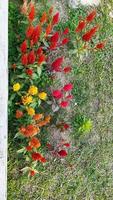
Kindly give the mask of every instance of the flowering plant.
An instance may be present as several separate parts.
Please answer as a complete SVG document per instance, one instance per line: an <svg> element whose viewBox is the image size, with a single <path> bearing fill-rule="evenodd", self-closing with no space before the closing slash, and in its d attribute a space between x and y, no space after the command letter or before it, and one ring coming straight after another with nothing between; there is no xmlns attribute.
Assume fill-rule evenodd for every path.
<svg viewBox="0 0 113 200"><path fill-rule="evenodd" d="M64 65L64 56L57 57L51 61L49 56L49 52L53 52L57 50L61 47L67 44L70 40L69 29L67 28L62 31L56 31L55 27L56 27L60 20L59 12L53 14L53 7L50 7L48 11L42 13L41 18L37 17L35 5L33 1L27 2L27 0L24 0L24 3L21 9L21 13L25 16L25 23L27 27L25 27L24 39L23 39L19 49L19 55L18 62L13 64L11 67L10 92L9 104L12 108L10 113L15 117L14 121L15 121L16 134L15 138L20 139L22 148L18 150L18 153L23 153L24 157L26 158L26 162L28 166L23 169L23 171L28 171L29 176L34 176L38 171L38 167L39 163L43 164L47 162L47 158L43 154L42 147L41 149L42 144L40 134L44 127L49 124L54 113L49 107L51 107L49 100L53 99L58 103L59 108L64 109L68 108L73 97L71 93L73 88L73 85L70 81L60 86L60 88L50 90L50 84L45 83L46 87L41 87L44 86L40 84L42 80L43 74L48 74L51 76L47 76L51 79L52 75L59 73L63 74L65 76L72 71L72 67L70 66ZM84 21L80 21L75 31L77 34L84 30L87 24L88 24L95 18L96 12L94 11L90 13ZM82 41L89 42L98 30L99 26L97 25L90 29L90 30L83 34ZM68 153L64 148L69 148L70 144L65 141L60 146L55 154L60 157L66 157ZM59 126L61 130L68 130L70 126L64 120ZM95 48L97 49L101 49L104 47L104 43L98 43ZM48 147L50 148L50 143Z"/></svg>

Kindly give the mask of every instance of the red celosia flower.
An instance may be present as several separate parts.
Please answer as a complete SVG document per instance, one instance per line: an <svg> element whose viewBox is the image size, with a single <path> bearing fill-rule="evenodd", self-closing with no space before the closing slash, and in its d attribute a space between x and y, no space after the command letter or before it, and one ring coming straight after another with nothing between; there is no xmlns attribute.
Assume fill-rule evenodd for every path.
<svg viewBox="0 0 113 200"><path fill-rule="evenodd" d="M94 27L87 32L82 36L82 38L84 41L88 41L92 39L92 38L95 34L97 31L99 27L98 25Z"/></svg>
<svg viewBox="0 0 113 200"><path fill-rule="evenodd" d="M29 64L33 64L34 63L36 58L34 50L33 50L29 52L28 57L28 62Z"/></svg>
<svg viewBox="0 0 113 200"><path fill-rule="evenodd" d="M16 110L16 118L18 119L23 117L23 112L20 110Z"/></svg>
<svg viewBox="0 0 113 200"><path fill-rule="evenodd" d="M62 108L66 108L69 104L69 102L67 101L62 101L60 104L61 109Z"/></svg>
<svg viewBox="0 0 113 200"><path fill-rule="evenodd" d="M53 16L52 23L52 25L55 25L59 23L60 16L59 12L57 13Z"/></svg>
<svg viewBox="0 0 113 200"><path fill-rule="evenodd" d="M58 99L62 98L63 94L62 94L61 90L55 90L52 92L52 96L57 99Z"/></svg>
<svg viewBox="0 0 113 200"><path fill-rule="evenodd" d="M103 49L105 46L105 42L100 42L102 43L98 43L95 48L98 49Z"/></svg>
<svg viewBox="0 0 113 200"><path fill-rule="evenodd" d="M57 71L62 70L60 68L63 62L64 58L65 57L60 57L58 58L53 62L51 66L52 66L52 70Z"/></svg>
<svg viewBox="0 0 113 200"><path fill-rule="evenodd" d="M40 159L40 162L44 163L48 161L43 157Z"/></svg>
<svg viewBox="0 0 113 200"><path fill-rule="evenodd" d="M69 148L70 147L70 143L64 143L63 145Z"/></svg>
<svg viewBox="0 0 113 200"><path fill-rule="evenodd" d="M71 91L73 87L73 84L69 83L70 84L66 84L63 88L64 91Z"/></svg>
<svg viewBox="0 0 113 200"><path fill-rule="evenodd" d="M51 33L52 29L52 25L50 24L49 23L46 29L46 37Z"/></svg>
<svg viewBox="0 0 113 200"><path fill-rule="evenodd" d="M59 32L55 32L53 36L50 38L50 42L54 43L58 42L60 34L59 36Z"/></svg>
<svg viewBox="0 0 113 200"><path fill-rule="evenodd" d="M46 12L43 12L42 16L40 20L41 24L45 24L43 23L47 22L47 16Z"/></svg>
<svg viewBox="0 0 113 200"><path fill-rule="evenodd" d="M88 23L93 21L93 20L96 16L96 10L93 10L86 18L86 20Z"/></svg>
<svg viewBox="0 0 113 200"><path fill-rule="evenodd" d="M30 176L33 176L31 177L35 176L36 172L37 171L31 170L30 171Z"/></svg>
<svg viewBox="0 0 113 200"><path fill-rule="evenodd" d="M42 157L43 156L39 153L34 152L33 154L32 152L32 159L35 161L40 161Z"/></svg>
<svg viewBox="0 0 113 200"><path fill-rule="evenodd" d="M22 53L25 53L27 49L27 44L26 40L21 44L20 48Z"/></svg>
<svg viewBox="0 0 113 200"><path fill-rule="evenodd" d="M28 58L27 54L24 54L23 56L22 54L21 61L23 65L27 65L28 63Z"/></svg>
<svg viewBox="0 0 113 200"><path fill-rule="evenodd" d="M54 42L53 44L52 42L49 48L50 50L54 50L57 46L57 42Z"/></svg>
<svg viewBox="0 0 113 200"><path fill-rule="evenodd" d="M64 36L65 35L69 33L69 28L66 28L63 32Z"/></svg>
<svg viewBox="0 0 113 200"><path fill-rule="evenodd" d="M63 123L63 126L66 130L69 129L70 126L69 125L65 123L64 125Z"/></svg>
<svg viewBox="0 0 113 200"><path fill-rule="evenodd" d="M61 150L57 153L62 157L66 157L68 155L66 151L67 150Z"/></svg>
<svg viewBox="0 0 113 200"><path fill-rule="evenodd" d="M71 72L72 68L73 67L68 66L63 69L64 73L67 73Z"/></svg>
<svg viewBox="0 0 113 200"><path fill-rule="evenodd" d="M69 95L65 97L68 99L73 99L73 95Z"/></svg>
<svg viewBox="0 0 113 200"><path fill-rule="evenodd" d="M31 1L30 6L30 11L28 15L28 19L32 22L34 20L35 16L35 7L33 3Z"/></svg>
<svg viewBox="0 0 113 200"><path fill-rule="evenodd" d="M53 11L53 6L51 6L49 10L49 14L51 15Z"/></svg>
<svg viewBox="0 0 113 200"><path fill-rule="evenodd" d="M43 51L42 47L39 47L37 51L37 55L41 55L43 52Z"/></svg>
<svg viewBox="0 0 113 200"><path fill-rule="evenodd" d="M86 26L86 22L84 21L80 21L76 29L75 28L75 32L77 32L77 33L82 31L85 27Z"/></svg>
<svg viewBox="0 0 113 200"><path fill-rule="evenodd" d="M41 54L40 56L39 54L38 63L40 65L46 61L46 57L45 54Z"/></svg>
<svg viewBox="0 0 113 200"><path fill-rule="evenodd" d="M38 40L40 37L42 30L42 28L40 24L38 25L34 28L34 30L32 35L32 39L35 45L38 41Z"/></svg>
<svg viewBox="0 0 113 200"><path fill-rule="evenodd" d="M65 45L69 42L69 38L64 38L61 43L61 45Z"/></svg>
<svg viewBox="0 0 113 200"><path fill-rule="evenodd" d="M33 74L33 70L31 69L26 69L26 73L27 75L32 76Z"/></svg>
<svg viewBox="0 0 113 200"><path fill-rule="evenodd" d="M30 146L26 146L26 150L28 151L32 151L32 147Z"/></svg>
<svg viewBox="0 0 113 200"><path fill-rule="evenodd" d="M31 38L32 35L34 30L34 27L32 25L28 27L26 31L26 36L27 38Z"/></svg>

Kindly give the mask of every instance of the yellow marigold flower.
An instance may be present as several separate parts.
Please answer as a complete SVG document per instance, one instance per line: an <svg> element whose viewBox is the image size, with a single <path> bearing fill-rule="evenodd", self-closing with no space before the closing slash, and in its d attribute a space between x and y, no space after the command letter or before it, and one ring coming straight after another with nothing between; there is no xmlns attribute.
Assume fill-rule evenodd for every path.
<svg viewBox="0 0 113 200"><path fill-rule="evenodd" d="M30 116L31 116L35 115L35 111L32 107L28 107L30 108L27 108L27 111Z"/></svg>
<svg viewBox="0 0 113 200"><path fill-rule="evenodd" d="M20 85L19 83L15 83L13 86L13 91L17 92L18 91L19 91L21 86Z"/></svg>
<svg viewBox="0 0 113 200"><path fill-rule="evenodd" d="M32 87L31 85L28 91L29 94L32 95L36 95L38 92L38 88L36 86L32 85Z"/></svg>
<svg viewBox="0 0 113 200"><path fill-rule="evenodd" d="M42 100L46 100L47 96L47 93L43 92L40 92L38 95L38 97Z"/></svg>
<svg viewBox="0 0 113 200"><path fill-rule="evenodd" d="M22 98L22 102L24 105L29 104L33 102L33 100L32 96L23 96Z"/></svg>

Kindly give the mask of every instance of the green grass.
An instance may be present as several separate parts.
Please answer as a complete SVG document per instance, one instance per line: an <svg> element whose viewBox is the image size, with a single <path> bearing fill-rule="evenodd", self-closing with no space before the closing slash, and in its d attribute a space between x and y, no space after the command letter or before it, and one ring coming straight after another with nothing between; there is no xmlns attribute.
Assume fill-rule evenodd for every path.
<svg viewBox="0 0 113 200"><path fill-rule="evenodd" d="M51 159L47 165L43 169L39 167L39 173L34 179L29 179L21 174L20 169L22 164L21 157L18 157L16 153L16 148L13 140L9 141L9 151L8 174L8 200L80 200L113 200L113 124L113 91L113 69L112 65L113 61L112 51L113 47L113 39L111 38L113 31L112 21L108 16L109 11L104 4L98 8L98 12L100 15L97 22L103 24L102 28L102 32L100 35L100 40L109 39L107 44L104 50L96 53L91 52L89 59L80 64L77 60L74 55L72 59L74 67L73 74L75 78L74 83L74 93L75 101L79 104L76 108L76 112L72 119L73 131L72 137L78 148L76 151L73 147L73 150L63 163L59 160ZM93 127L91 131L76 138L79 129L83 124L83 117L88 120L90 118L93 123ZM76 12L74 12L67 7L70 18L74 22L79 16L85 13L86 9L82 8ZM74 25L70 24L72 32L74 28ZM109 4L113 6L113 2L109 0ZM69 26L70 20L66 22ZM61 24L61 26L66 26L66 24Z"/></svg>

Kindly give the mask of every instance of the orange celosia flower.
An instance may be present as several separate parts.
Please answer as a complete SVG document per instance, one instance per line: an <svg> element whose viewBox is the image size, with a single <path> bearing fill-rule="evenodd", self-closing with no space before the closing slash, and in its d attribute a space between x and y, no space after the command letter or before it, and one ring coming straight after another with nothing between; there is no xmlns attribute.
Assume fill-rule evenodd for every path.
<svg viewBox="0 0 113 200"><path fill-rule="evenodd" d="M49 23L46 29L46 37L51 33L52 29L52 25L50 24Z"/></svg>
<svg viewBox="0 0 113 200"><path fill-rule="evenodd" d="M49 10L49 14L51 15L53 11L53 6L51 6Z"/></svg>
<svg viewBox="0 0 113 200"><path fill-rule="evenodd" d="M38 125L40 127L44 126L48 123L44 120L40 122L36 125Z"/></svg>
<svg viewBox="0 0 113 200"><path fill-rule="evenodd" d="M39 148L41 145L39 140L35 137L34 137L30 140L29 145L33 148L34 147L35 148Z"/></svg>
<svg viewBox="0 0 113 200"><path fill-rule="evenodd" d="M43 23L47 22L47 16L46 12L43 12L42 16L40 20L41 24L45 24Z"/></svg>
<svg viewBox="0 0 113 200"><path fill-rule="evenodd" d="M51 119L51 116L46 116L45 119L46 122L49 123Z"/></svg>
<svg viewBox="0 0 113 200"><path fill-rule="evenodd" d="M21 8L21 13L25 15L27 14L28 7L27 2L27 0L24 0L23 6Z"/></svg>
<svg viewBox="0 0 113 200"><path fill-rule="evenodd" d="M22 117L23 117L23 112L19 110L16 110L16 118L18 119Z"/></svg>
<svg viewBox="0 0 113 200"><path fill-rule="evenodd" d="M43 118L43 114L35 114L33 117L33 119L37 121Z"/></svg>
<svg viewBox="0 0 113 200"><path fill-rule="evenodd" d="M25 126L27 127L22 127L20 128L20 132L26 137L31 137L39 133L40 131L40 129L34 125L30 124L30 125Z"/></svg>

